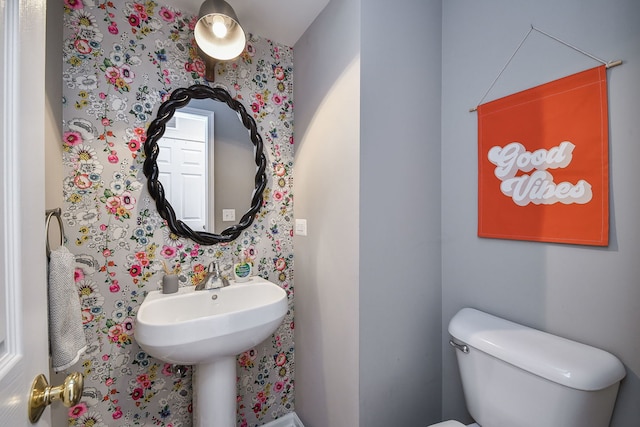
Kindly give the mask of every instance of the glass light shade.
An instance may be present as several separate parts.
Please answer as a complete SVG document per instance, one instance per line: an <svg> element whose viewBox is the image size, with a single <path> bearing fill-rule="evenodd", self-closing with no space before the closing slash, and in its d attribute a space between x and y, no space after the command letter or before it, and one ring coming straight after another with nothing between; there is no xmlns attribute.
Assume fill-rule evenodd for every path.
<svg viewBox="0 0 640 427"><path fill-rule="evenodd" d="M230 60L235 58L241 54L245 47L246 43L246 36L244 31L240 25L234 10L228 3L223 0L206 0L201 6L199 14L199 19L194 30L194 35L199 49L205 54L218 60Z"/></svg>

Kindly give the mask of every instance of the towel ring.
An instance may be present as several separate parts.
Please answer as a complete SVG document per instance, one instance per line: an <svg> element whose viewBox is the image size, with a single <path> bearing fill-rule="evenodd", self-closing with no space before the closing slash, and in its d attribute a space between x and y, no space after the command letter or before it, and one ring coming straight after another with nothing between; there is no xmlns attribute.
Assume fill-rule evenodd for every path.
<svg viewBox="0 0 640 427"><path fill-rule="evenodd" d="M60 246L64 245L64 240L65 240L63 223L61 217L61 208L52 209L46 210L45 234L46 248L47 257L50 257L51 249L50 251L49 234L49 228L52 216L56 217L59 225L60 233Z"/></svg>

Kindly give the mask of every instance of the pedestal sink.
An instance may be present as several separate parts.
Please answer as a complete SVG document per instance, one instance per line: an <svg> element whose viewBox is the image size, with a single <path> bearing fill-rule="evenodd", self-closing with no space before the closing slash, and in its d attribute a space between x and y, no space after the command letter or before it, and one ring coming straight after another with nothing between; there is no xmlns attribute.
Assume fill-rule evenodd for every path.
<svg viewBox="0 0 640 427"><path fill-rule="evenodd" d="M253 277L249 282L239 283L232 281L230 286L213 290L195 291L193 287L186 287L173 294L163 294L159 291L150 291L138 311L134 332L136 340L142 349L152 356L169 363L195 365L193 391L194 427L236 427L236 355L253 347L265 340L276 330L287 312L287 293L279 286L259 277Z"/></svg>

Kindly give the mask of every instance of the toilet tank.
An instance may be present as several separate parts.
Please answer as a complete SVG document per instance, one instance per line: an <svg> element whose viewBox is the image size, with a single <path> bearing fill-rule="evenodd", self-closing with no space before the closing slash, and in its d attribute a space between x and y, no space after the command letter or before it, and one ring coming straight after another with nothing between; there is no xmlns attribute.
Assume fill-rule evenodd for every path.
<svg viewBox="0 0 640 427"><path fill-rule="evenodd" d="M455 347L468 411L478 424L485 427L609 427L620 381L625 375L625 370L621 362L608 352L505 320L471 308L464 308L451 319L448 329Z"/></svg>

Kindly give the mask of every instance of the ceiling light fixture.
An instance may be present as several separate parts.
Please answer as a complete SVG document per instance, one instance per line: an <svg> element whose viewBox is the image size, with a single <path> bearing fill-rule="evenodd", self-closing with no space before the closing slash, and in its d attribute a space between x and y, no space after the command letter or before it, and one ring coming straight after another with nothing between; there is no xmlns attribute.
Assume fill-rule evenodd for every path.
<svg viewBox="0 0 640 427"><path fill-rule="evenodd" d="M199 18L194 30L194 34L197 45L201 52L214 59L224 61L233 59L239 56L245 48L246 42L246 35L240 24L233 8L224 0L205 0L200 9L199 14Z"/></svg>

